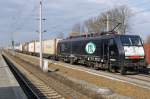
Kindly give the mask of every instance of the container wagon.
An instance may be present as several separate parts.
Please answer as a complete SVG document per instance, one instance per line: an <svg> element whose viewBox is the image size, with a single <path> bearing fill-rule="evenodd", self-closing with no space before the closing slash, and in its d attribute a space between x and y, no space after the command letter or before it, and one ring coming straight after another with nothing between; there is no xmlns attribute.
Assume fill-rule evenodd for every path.
<svg viewBox="0 0 150 99"><path fill-rule="evenodd" d="M43 46L42 50L43 54L43 57L48 58L55 59L57 56L57 44L60 39L48 39L50 40L46 40L42 41L42 46ZM38 41L34 41L32 42L23 44L23 52L27 54L38 56L39 56L40 50L40 42Z"/></svg>

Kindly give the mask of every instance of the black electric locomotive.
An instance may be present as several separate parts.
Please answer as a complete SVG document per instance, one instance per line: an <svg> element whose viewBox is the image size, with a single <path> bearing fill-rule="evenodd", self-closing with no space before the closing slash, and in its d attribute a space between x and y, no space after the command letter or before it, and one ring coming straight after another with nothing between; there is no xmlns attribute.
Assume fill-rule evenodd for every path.
<svg viewBox="0 0 150 99"><path fill-rule="evenodd" d="M88 37L78 37L69 39L61 40L58 44L58 49L57 47L58 55L59 59L60 59L67 62L74 63L79 63L87 65L85 66L90 66L94 68L107 69L110 71L115 70L115 71L119 71L122 73L120 74L125 74L127 70L132 69L136 70L134 69L146 68L145 59L145 55L143 45L140 37L136 35L122 35L114 34L110 34L108 35L104 35Z"/></svg>

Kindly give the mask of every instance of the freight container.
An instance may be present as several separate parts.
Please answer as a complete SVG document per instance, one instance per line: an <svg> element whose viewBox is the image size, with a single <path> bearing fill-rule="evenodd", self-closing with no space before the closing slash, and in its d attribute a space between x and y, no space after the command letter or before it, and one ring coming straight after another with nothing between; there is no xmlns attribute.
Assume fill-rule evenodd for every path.
<svg viewBox="0 0 150 99"><path fill-rule="evenodd" d="M35 42L33 41L34 42L30 42L29 45L29 50L28 48L29 53L34 53L35 51Z"/></svg>
<svg viewBox="0 0 150 99"><path fill-rule="evenodd" d="M28 53L28 43L24 43L22 47L22 49L24 53Z"/></svg>
<svg viewBox="0 0 150 99"><path fill-rule="evenodd" d="M146 55L146 61L149 65L150 63L150 44L144 44L144 47Z"/></svg>
<svg viewBox="0 0 150 99"><path fill-rule="evenodd" d="M57 51L57 44L59 40L60 39L49 39L51 40L47 40L43 41L43 52L44 54L55 55Z"/></svg>
<svg viewBox="0 0 150 99"><path fill-rule="evenodd" d="M19 45L15 45L14 48L14 50L19 51L20 46Z"/></svg>
<svg viewBox="0 0 150 99"><path fill-rule="evenodd" d="M40 51L40 42L36 41L35 44L35 53L39 53Z"/></svg>
<svg viewBox="0 0 150 99"><path fill-rule="evenodd" d="M14 46L14 50L19 51L17 52L22 52L22 44L19 44Z"/></svg>
<svg viewBox="0 0 150 99"><path fill-rule="evenodd" d="M19 51L22 52L22 49L23 45L21 43L19 46Z"/></svg>

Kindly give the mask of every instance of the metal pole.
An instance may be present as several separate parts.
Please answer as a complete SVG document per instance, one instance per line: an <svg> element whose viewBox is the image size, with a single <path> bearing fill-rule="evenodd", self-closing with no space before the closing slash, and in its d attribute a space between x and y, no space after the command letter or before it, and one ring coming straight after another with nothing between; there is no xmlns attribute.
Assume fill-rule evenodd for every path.
<svg viewBox="0 0 150 99"><path fill-rule="evenodd" d="M40 11L39 15L40 13L39 18L39 34L40 48L40 68L44 67L43 66L43 58L42 51L43 53L42 48L42 1L40 1L40 8L39 13Z"/></svg>
<svg viewBox="0 0 150 99"><path fill-rule="evenodd" d="M12 34L11 40L12 50L14 50L14 44L13 33Z"/></svg>
<svg viewBox="0 0 150 99"><path fill-rule="evenodd" d="M107 33L109 30L109 14L107 14Z"/></svg>
<svg viewBox="0 0 150 99"><path fill-rule="evenodd" d="M12 54L15 55L15 51L14 44L15 46L14 37L14 33L12 33L12 41L11 39L12 47Z"/></svg>

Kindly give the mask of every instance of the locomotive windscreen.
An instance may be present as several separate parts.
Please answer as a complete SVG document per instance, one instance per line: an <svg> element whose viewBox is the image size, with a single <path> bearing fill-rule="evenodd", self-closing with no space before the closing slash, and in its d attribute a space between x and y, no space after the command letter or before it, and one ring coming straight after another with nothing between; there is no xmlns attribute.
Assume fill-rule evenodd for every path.
<svg viewBox="0 0 150 99"><path fill-rule="evenodd" d="M141 40L139 36L121 36L120 38L123 45L126 46L142 46L142 44Z"/></svg>

